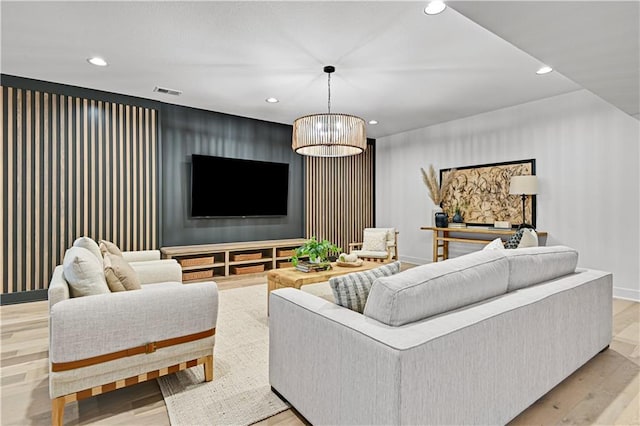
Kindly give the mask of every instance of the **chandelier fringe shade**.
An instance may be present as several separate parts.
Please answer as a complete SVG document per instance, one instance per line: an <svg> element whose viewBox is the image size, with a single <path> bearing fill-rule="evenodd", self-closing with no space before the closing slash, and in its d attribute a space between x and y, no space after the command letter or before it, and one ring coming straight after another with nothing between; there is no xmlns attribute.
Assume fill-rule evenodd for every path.
<svg viewBox="0 0 640 426"><path fill-rule="evenodd" d="M293 124L292 147L297 153L308 156L325 157L343 157L362 153L366 148L366 133L365 122L362 118L349 114L331 113L331 73L335 71L334 66L325 66L324 70L328 75L328 113L314 114L301 117L295 120Z"/></svg>
<svg viewBox="0 0 640 426"><path fill-rule="evenodd" d="M297 153L308 156L331 157L339 157L360 154L366 149L366 133L364 120L352 115L332 113L325 114L313 114L296 119L293 126L293 148Z"/></svg>

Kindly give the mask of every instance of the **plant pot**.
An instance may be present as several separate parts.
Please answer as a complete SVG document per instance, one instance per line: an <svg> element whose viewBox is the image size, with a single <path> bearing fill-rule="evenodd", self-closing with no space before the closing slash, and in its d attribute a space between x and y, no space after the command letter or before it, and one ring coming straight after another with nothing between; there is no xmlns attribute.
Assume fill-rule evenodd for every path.
<svg viewBox="0 0 640 426"><path fill-rule="evenodd" d="M445 228L447 227L448 223L448 217L444 212L440 212L435 214L435 223L436 227Z"/></svg>
<svg viewBox="0 0 640 426"><path fill-rule="evenodd" d="M442 213L443 211L443 209L441 207L437 206L432 209L431 218L431 226L437 226L436 222L435 217L437 213Z"/></svg>
<svg viewBox="0 0 640 426"><path fill-rule="evenodd" d="M463 223L464 221L462 216L458 213L456 213L453 218L453 222L456 223Z"/></svg>

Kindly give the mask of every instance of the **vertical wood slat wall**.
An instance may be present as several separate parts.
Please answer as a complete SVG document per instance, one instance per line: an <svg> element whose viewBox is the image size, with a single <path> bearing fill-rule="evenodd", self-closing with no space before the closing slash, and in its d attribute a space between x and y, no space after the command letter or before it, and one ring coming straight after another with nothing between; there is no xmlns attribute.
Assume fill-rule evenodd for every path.
<svg viewBox="0 0 640 426"><path fill-rule="evenodd" d="M2 193L2 208L0 212L0 275L2 281L1 294L47 289L54 266L61 264L65 250L80 236L111 240L124 250L157 249L157 131L157 111L153 109L2 86L0 104L2 119L0 123L0 186Z"/></svg>
<svg viewBox="0 0 640 426"><path fill-rule="evenodd" d="M373 213L374 205L374 163L373 146L368 146L364 153L353 156L337 158L306 157L305 186L305 193L306 237L315 236L320 239L326 239L341 247L344 252L348 252L348 244L354 242L361 242L364 228L374 226L374 217Z"/></svg>

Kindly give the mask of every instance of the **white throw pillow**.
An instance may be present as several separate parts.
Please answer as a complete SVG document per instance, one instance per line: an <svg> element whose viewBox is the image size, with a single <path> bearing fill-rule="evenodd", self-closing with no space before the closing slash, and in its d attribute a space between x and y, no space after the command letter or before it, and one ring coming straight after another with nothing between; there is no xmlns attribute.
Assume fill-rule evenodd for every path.
<svg viewBox="0 0 640 426"><path fill-rule="evenodd" d="M72 297L77 297L107 293L111 293L107 285L102 264L88 249L80 247L72 247L66 251L63 262L63 268L64 276L69 286Z"/></svg>
<svg viewBox="0 0 640 426"><path fill-rule="evenodd" d="M484 250L489 250L504 249L504 244L501 238L496 238L486 245L483 249Z"/></svg>
<svg viewBox="0 0 640 426"><path fill-rule="evenodd" d="M529 228L525 228L522 233L522 237L518 245L518 248L538 247L538 238L535 230Z"/></svg>
<svg viewBox="0 0 640 426"><path fill-rule="evenodd" d="M103 257L97 242L90 238L85 236L83 236L76 239L73 244L74 247L79 247L84 248L88 250L101 262L103 261Z"/></svg>
<svg viewBox="0 0 640 426"><path fill-rule="evenodd" d="M362 249L364 251L387 251L387 230L364 229L364 235Z"/></svg>

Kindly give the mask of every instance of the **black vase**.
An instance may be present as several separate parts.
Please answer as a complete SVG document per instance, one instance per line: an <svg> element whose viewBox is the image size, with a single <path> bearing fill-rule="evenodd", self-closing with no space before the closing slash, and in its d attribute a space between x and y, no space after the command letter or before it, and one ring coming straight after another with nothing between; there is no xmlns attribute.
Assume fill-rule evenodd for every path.
<svg viewBox="0 0 640 426"><path fill-rule="evenodd" d="M463 217L458 213L456 213L453 218L453 222L456 223L463 223Z"/></svg>
<svg viewBox="0 0 640 426"><path fill-rule="evenodd" d="M444 228L448 226L448 216L443 212L439 212L435 214L435 221L436 227Z"/></svg>

